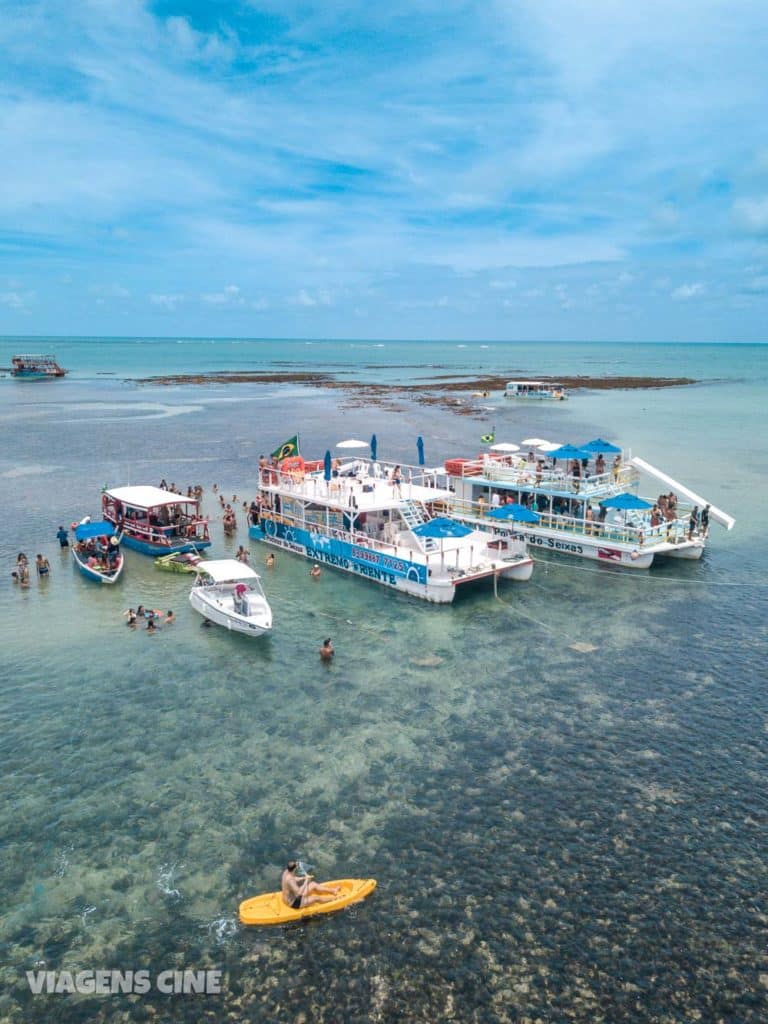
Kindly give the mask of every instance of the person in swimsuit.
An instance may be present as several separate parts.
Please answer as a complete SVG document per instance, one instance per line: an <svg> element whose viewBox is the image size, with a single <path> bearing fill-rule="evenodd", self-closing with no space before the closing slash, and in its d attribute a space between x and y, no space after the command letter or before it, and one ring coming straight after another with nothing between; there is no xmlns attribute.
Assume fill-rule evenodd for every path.
<svg viewBox="0 0 768 1024"><path fill-rule="evenodd" d="M339 893L340 887L330 887L314 882L311 875L307 874L302 878L297 878L298 862L292 859L287 865L281 876L281 891L284 902L291 908L296 910L305 908L317 903L331 902Z"/></svg>
<svg viewBox="0 0 768 1024"><path fill-rule="evenodd" d="M69 547L68 535L68 531L62 525L57 532L56 536L59 541L61 549Z"/></svg>
<svg viewBox="0 0 768 1024"><path fill-rule="evenodd" d="M49 560L38 553L36 556L36 568L38 577L47 576L50 571L50 565Z"/></svg>

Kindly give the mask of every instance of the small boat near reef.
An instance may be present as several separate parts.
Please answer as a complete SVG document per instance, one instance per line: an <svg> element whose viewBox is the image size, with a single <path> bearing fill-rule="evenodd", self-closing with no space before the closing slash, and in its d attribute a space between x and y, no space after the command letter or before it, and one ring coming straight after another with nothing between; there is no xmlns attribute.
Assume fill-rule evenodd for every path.
<svg viewBox="0 0 768 1024"><path fill-rule="evenodd" d="M92 522L88 519L73 525L74 535L74 543L71 549L73 559L79 570L86 578L104 584L115 584L121 575L124 565L124 558L120 550L120 540L112 523L107 521Z"/></svg>
<svg viewBox="0 0 768 1024"><path fill-rule="evenodd" d="M600 438L577 447L541 441L525 455L492 452L470 459L449 459L445 464L453 490L448 514L461 522L498 536L523 538L531 551L569 555L637 569L647 569L659 558L700 559L707 542L710 520L731 529L736 520L651 464ZM654 498L645 499L638 494L641 473L662 483L669 491ZM512 444L500 448L520 448Z"/></svg>
<svg viewBox="0 0 768 1024"><path fill-rule="evenodd" d="M197 568L204 559L199 555L193 552L182 552L163 555L156 558L154 562L155 566L160 570L177 573L195 573Z"/></svg>
<svg viewBox="0 0 768 1024"><path fill-rule="evenodd" d="M191 606L208 620L231 630L251 636L257 636L270 631L272 627L272 611L262 587L259 575L249 566L235 560L213 560L201 562L197 569L197 575L189 597Z"/></svg>
<svg viewBox="0 0 768 1024"><path fill-rule="evenodd" d="M52 379L64 377L68 371L62 368L57 362L53 356L34 354L21 354L12 357L11 376L17 379L30 381Z"/></svg>
<svg viewBox="0 0 768 1024"><path fill-rule="evenodd" d="M114 524L122 532L122 542L128 547L145 554L157 556L177 553L196 552L210 546L208 520L200 515L198 499L149 485L104 489L102 496L102 510L104 518Z"/></svg>
<svg viewBox="0 0 768 1024"><path fill-rule="evenodd" d="M442 471L418 466L405 466L359 457L342 462L327 455L324 460L309 463L297 455L260 469L258 522L250 524L249 536L321 564L434 603L451 603L459 590L477 581L528 580L534 567L522 540L505 536L490 537L481 529L446 518L444 512L453 497Z"/></svg>
<svg viewBox="0 0 768 1024"><path fill-rule="evenodd" d="M504 393L505 398L538 401L542 400L561 401L567 400L569 396L564 385L552 382L534 381L511 381L507 382Z"/></svg>
<svg viewBox="0 0 768 1024"><path fill-rule="evenodd" d="M377 883L375 879L342 879L323 883L328 887L341 887L337 897L326 902L312 904L304 908L294 909L285 903L281 892L267 893L250 898L242 902L239 907L239 920L244 925L278 925L298 921L307 917L335 912L349 905L361 902L373 892Z"/></svg>

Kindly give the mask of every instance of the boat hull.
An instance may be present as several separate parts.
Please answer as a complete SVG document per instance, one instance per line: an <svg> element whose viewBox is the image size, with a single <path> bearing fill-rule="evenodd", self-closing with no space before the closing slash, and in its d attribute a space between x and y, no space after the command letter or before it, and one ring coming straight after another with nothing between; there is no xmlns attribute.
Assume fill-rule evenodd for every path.
<svg viewBox="0 0 768 1024"><path fill-rule="evenodd" d="M533 561L527 557L511 559L500 557L491 564L474 571L470 569L436 575L426 565L398 555L389 555L365 546L296 527L287 527L284 523L262 518L261 525L249 527L249 536L327 567L357 576L431 603L444 604L452 603L460 587L497 576L506 579L524 580L529 578L533 570Z"/></svg>
<svg viewBox="0 0 768 1024"><path fill-rule="evenodd" d="M254 637L270 632L272 627L271 615L261 614L257 617L249 617L235 614L227 605L216 599L215 595L206 593L207 588L196 587L191 590L189 599L192 607L206 619L231 631L237 632L247 636Z"/></svg>
<svg viewBox="0 0 768 1024"><path fill-rule="evenodd" d="M75 548L71 548L73 559L80 573L87 579L93 582L110 585L115 584L121 576L123 571L125 560L121 555L116 569L110 573L90 567L79 558Z"/></svg>
<svg viewBox="0 0 768 1024"><path fill-rule="evenodd" d="M427 583L427 567L406 559L386 556L358 545L299 528L291 528L271 520L262 519L261 526L249 526L249 536L328 567L371 580L379 584L434 603L446 604L452 602L455 596L457 581L468 582L470 577L462 576L455 581L447 579L438 583Z"/></svg>
<svg viewBox="0 0 768 1024"><path fill-rule="evenodd" d="M206 540L183 541L164 543L155 543L124 533L121 542L124 546L141 553L155 557L172 554L195 552L210 547L212 541Z"/></svg>

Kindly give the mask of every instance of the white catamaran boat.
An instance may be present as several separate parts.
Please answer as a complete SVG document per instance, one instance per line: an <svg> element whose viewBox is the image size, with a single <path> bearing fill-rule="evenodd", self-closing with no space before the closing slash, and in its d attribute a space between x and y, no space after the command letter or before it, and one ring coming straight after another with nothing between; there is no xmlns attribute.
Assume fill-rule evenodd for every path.
<svg viewBox="0 0 768 1024"><path fill-rule="evenodd" d="M189 596L190 603L205 619L249 636L258 636L272 630L272 611L262 588L259 575L247 565L235 560L212 560L199 563L196 579Z"/></svg>
<svg viewBox="0 0 768 1024"><path fill-rule="evenodd" d="M564 385L552 382L532 381L521 381L508 381L503 395L507 398L530 400L545 400L562 401L568 399L568 394Z"/></svg>
<svg viewBox="0 0 768 1024"><path fill-rule="evenodd" d="M459 589L474 581L501 579L528 580L534 566L520 539L499 536L490 539L484 531L435 514L452 498L442 471L419 467L397 466L359 457L331 469L330 453L323 462L306 463L299 456L282 460L278 467L260 470L260 522L250 525L249 536L319 563L365 578L430 602L451 603Z"/></svg>
<svg viewBox="0 0 768 1024"><path fill-rule="evenodd" d="M626 457L620 448L598 439L579 448L542 443L537 452L529 452L527 458L491 453L472 459L451 459L446 464L454 490L448 513L458 520L496 535L522 537L531 550L564 554L640 569L649 568L658 557L697 559L703 554L710 519L732 529L735 520L694 492L639 458ZM637 495L641 471L668 486L674 500L668 504L668 494L647 501ZM701 513L707 508L703 523Z"/></svg>

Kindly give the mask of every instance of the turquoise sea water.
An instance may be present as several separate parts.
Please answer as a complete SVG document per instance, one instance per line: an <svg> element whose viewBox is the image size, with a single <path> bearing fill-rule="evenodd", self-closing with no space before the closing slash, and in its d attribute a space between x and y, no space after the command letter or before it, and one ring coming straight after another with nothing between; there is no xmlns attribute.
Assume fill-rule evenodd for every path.
<svg viewBox="0 0 768 1024"><path fill-rule="evenodd" d="M33 384L0 378L3 586L0 590L4 643L0 696L0 978L0 1020L91 1020L422 1021L757 1021L765 1018L766 860L766 505L768 348L761 346L617 346L54 339L0 342L0 366L21 348L54 353L72 372L64 381ZM57 527L96 511L104 483L202 483L217 556L229 555L248 537L242 515L237 537L224 539L214 481L228 499L251 500L257 456L299 430L305 455L320 455L342 437L378 435L380 456L415 462L415 437L424 436L429 463L475 451L490 424L501 441L536 436L579 443L598 435L619 441L737 517L731 534L715 526L704 560L630 575L565 560L539 560L531 583L472 593L449 609L434 608L330 571L310 581L306 563L282 554L264 582L275 613L274 635L259 642L201 627L187 600L189 580L155 571L151 560L129 551L124 578L116 588L96 588L75 574L54 540ZM465 417L399 399L388 408L358 408L339 392L294 385L138 386L134 377L218 369L326 371L354 380L415 380L454 373L692 375L703 382L683 390L578 392L568 404L526 409L493 396ZM374 876L380 885L366 904L306 925L272 931L239 927L236 906L245 896L277 887L281 865L292 855L311 862L320 877ZM31 996L24 974L34 969L222 969L221 995ZM127 630L121 612L138 603L176 611L178 622L155 636ZM52 577L21 592L9 579L19 550L51 558ZM320 664L316 648L330 634L338 653L331 667ZM252 542L251 559L259 569L265 553Z"/></svg>

